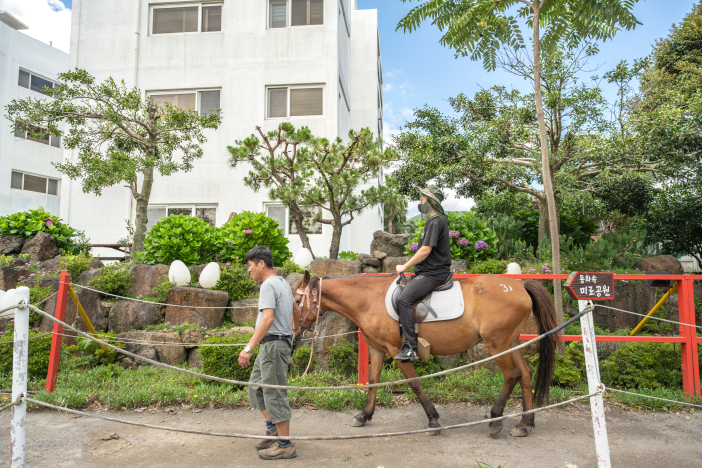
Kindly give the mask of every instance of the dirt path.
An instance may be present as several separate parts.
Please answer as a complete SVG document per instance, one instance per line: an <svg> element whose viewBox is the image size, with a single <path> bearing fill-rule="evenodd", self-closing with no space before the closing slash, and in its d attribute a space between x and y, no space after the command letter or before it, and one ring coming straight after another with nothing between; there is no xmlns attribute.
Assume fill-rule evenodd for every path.
<svg viewBox="0 0 702 468"><path fill-rule="evenodd" d="M506 421L505 430L495 439L490 439L484 425L443 432L440 436L417 435L379 439L364 439L348 441L306 441L297 443L298 457L292 460L267 463L295 467L458 467L476 467L475 458L496 468L596 467L594 443L588 405L573 405L567 410L556 409L536 415L536 427L527 438L511 438L508 431L516 422ZM252 441L174 433L116 424L84 417L34 410L28 416L28 443L27 466L32 468L47 467L259 467L267 464L258 458ZM661 413L647 414L613 409L606 414L613 467L659 468L663 466L681 468L702 466L702 449L700 442L702 415L685 413L675 414ZM397 408L378 410L372 422L364 428L350 428L350 413L301 409L293 411L293 427L296 432L312 435L348 434L360 432L388 432L426 427L426 419L419 405L408 405ZM223 410L176 410L175 415L161 409L122 413L106 412L102 414L146 423L221 432L257 433L263 428L259 412L245 409ZM437 406L444 426L482 419L488 409L457 405ZM0 415L0 460L9 461L9 413ZM120 439L101 440L116 433Z"/></svg>

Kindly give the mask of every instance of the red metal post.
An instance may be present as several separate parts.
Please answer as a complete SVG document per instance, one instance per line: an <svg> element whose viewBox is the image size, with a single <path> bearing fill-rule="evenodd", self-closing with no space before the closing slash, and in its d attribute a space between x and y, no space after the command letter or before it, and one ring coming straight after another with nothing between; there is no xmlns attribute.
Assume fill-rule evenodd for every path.
<svg viewBox="0 0 702 468"><path fill-rule="evenodd" d="M686 340L681 344L682 364L681 368L683 377L683 391L688 395L700 395L700 380L697 341L697 335L695 326L695 310L693 290L693 281L689 275L685 275L685 279L678 281L679 321L691 326L680 325L680 335Z"/></svg>
<svg viewBox="0 0 702 468"><path fill-rule="evenodd" d="M369 383L369 373L368 350L368 346L363 337L363 334L359 329L358 334L359 341L358 364L358 384L363 385Z"/></svg>
<svg viewBox="0 0 702 468"><path fill-rule="evenodd" d="M63 327L57 323L54 323L49 365L48 370L46 384L46 392L49 393L55 391L62 340L63 331ZM56 306L55 317L59 320L64 321L65 317L66 307L68 299L68 291L70 283L70 273L66 271L62 271L60 277L60 281Z"/></svg>

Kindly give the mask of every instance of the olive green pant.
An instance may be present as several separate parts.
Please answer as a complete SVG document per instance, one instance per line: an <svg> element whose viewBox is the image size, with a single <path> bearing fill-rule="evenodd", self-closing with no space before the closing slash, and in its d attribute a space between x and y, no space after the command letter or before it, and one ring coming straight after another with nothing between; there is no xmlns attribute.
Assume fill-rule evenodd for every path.
<svg viewBox="0 0 702 468"><path fill-rule="evenodd" d="M291 354L291 347L288 341L277 340L261 344L248 382L276 385L287 385L287 375L288 365ZM291 413L286 389L279 389L263 388L255 386L249 386L249 398L251 407L267 411L273 424L291 420Z"/></svg>

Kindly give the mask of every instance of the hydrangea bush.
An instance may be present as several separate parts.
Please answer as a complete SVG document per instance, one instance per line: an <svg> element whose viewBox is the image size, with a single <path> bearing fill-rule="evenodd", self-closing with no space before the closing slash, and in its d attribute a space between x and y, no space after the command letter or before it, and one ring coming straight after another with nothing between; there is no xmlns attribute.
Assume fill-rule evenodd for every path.
<svg viewBox="0 0 702 468"><path fill-rule="evenodd" d="M449 233L452 259L483 260L493 257L497 253L498 238L494 230L483 221L474 217L475 213L468 212L464 213L448 213ZM418 250L418 244L425 226L425 220L419 220L416 225L416 229L406 248L406 254L411 255Z"/></svg>
<svg viewBox="0 0 702 468"><path fill-rule="evenodd" d="M278 222L262 213L256 213L245 211L233 218L217 230L217 251L220 256L218 261L225 262L241 262L250 249L259 245L266 246L271 250L275 266L281 266L293 256L287 246L289 241L279 227Z"/></svg>
<svg viewBox="0 0 702 468"><path fill-rule="evenodd" d="M11 235L26 238L34 237L39 232L45 232L53 236L59 249L61 254L67 253L77 255L88 247L89 242L81 231L78 231L66 224L58 217L51 214L41 207L36 209L23 212L14 213L6 216L0 217L0 236L7 236Z"/></svg>

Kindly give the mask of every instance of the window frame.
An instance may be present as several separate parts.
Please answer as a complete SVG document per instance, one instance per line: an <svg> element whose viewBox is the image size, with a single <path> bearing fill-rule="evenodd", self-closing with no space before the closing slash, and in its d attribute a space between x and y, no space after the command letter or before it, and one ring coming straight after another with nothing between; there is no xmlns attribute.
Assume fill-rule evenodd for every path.
<svg viewBox="0 0 702 468"><path fill-rule="evenodd" d="M17 173L22 175L22 188L15 188L10 185L10 190L18 190L24 192L26 191L38 194L41 194L53 197L60 197L61 185L61 179L29 172L18 170L13 169L10 174ZM46 180L45 188L46 192L41 192L30 190L25 189L25 175L30 175L28 176L42 178ZM49 181L56 181L57 184L56 193L55 195L49 193Z"/></svg>
<svg viewBox="0 0 702 468"><path fill-rule="evenodd" d="M169 204L157 203L147 205L147 210L151 208L165 208L166 212L166 217L169 217L168 212L170 208L177 209L184 209L189 208L191 212L189 216L193 217L197 217L196 213L196 209L201 208L211 208L215 209L215 227L219 206L215 203L175 203ZM148 224L148 217L147 222Z"/></svg>
<svg viewBox="0 0 702 468"><path fill-rule="evenodd" d="M43 141L34 139L29 137L29 129L24 131L22 136L17 135L17 132L13 133L13 137L34 142L58 149L62 149L61 142L61 137L57 137L49 134L49 143L44 143ZM58 139L58 146L53 144Z"/></svg>
<svg viewBox="0 0 702 468"><path fill-rule="evenodd" d="M60 83L54 80L33 72L19 66L18 71L18 82L17 86L42 95L48 97L53 98L53 97L36 90L32 89L32 77L35 76L38 78L48 81L52 83L52 89L56 88L56 87L60 86ZM19 75L22 71L29 75L28 80L28 87L25 87L19 84Z"/></svg>
<svg viewBox="0 0 702 468"><path fill-rule="evenodd" d="M193 2L175 3L153 4L149 5L149 10L148 37L182 35L207 34L222 33L224 29L224 1L216 1L214 2ZM164 9L186 8L189 7L198 7L197 26L197 31L187 32L161 33L154 33L154 11ZM202 31L202 12L203 6L209 7L214 6L222 6L222 25L220 31Z"/></svg>
<svg viewBox="0 0 702 468"><path fill-rule="evenodd" d="M325 27L325 18L327 3L332 0L322 0L322 24L312 25L309 24L292 26L292 0L285 0L286 8L286 27L274 28L271 25L271 0L267 0L266 11L266 29L275 30L281 30L295 28Z"/></svg>
<svg viewBox="0 0 702 468"><path fill-rule="evenodd" d="M222 96L222 88L196 88L192 89L163 90L150 91L146 90L146 98L161 95L193 94L195 94L195 109L199 115L203 115L200 109L201 103L201 99L200 94L203 92L219 91L220 95L220 110L221 112Z"/></svg>
<svg viewBox="0 0 702 468"><path fill-rule="evenodd" d="M325 84L302 84L298 85L267 85L265 88L265 108L264 110L265 120L271 120L302 119L310 119L325 118L326 114L325 113L326 100L325 96L326 88ZM296 89L316 89L318 88L322 90L322 114L314 115L292 116L290 112L291 108L291 90ZM269 90L274 89L281 89L286 87L287 91L286 117L270 117L269 113L270 95Z"/></svg>
<svg viewBox="0 0 702 468"><path fill-rule="evenodd" d="M268 207L270 206L283 207L285 210L285 226L283 226L284 235L287 237L290 236L299 236L299 233L290 233L290 226L292 219L290 215L290 211L288 207L283 204L279 201L267 201L263 203L263 211L264 215L268 216ZM321 232L317 233L307 233L308 238L322 238L324 234L324 226L322 223L318 223L321 228Z"/></svg>

